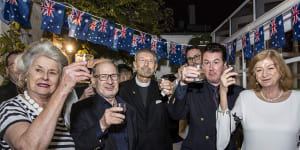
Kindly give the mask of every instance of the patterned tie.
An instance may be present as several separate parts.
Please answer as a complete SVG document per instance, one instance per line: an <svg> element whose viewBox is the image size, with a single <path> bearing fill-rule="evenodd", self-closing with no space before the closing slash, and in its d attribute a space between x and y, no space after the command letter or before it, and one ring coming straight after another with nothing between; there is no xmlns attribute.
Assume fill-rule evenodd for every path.
<svg viewBox="0 0 300 150"><path fill-rule="evenodd" d="M214 87L214 92L213 99L215 103L216 107L217 108L218 108L219 102L219 89L218 91L219 88L218 87Z"/></svg>

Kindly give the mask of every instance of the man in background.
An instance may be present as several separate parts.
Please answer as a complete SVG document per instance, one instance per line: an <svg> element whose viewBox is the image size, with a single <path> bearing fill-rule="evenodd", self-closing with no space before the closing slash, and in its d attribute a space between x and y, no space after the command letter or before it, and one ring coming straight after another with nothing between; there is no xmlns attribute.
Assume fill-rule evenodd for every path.
<svg viewBox="0 0 300 150"><path fill-rule="evenodd" d="M132 68L125 64L119 64L118 66L118 70L120 77L119 83L120 81L120 83L131 79L133 75L133 71Z"/></svg>
<svg viewBox="0 0 300 150"><path fill-rule="evenodd" d="M9 80L7 84L3 86L0 87L0 103L11 98L16 96L18 93L17 86L20 75L20 74L17 69L15 63L15 59L23 52L19 51L13 51L8 54L6 58L6 67L5 67L7 75Z"/></svg>

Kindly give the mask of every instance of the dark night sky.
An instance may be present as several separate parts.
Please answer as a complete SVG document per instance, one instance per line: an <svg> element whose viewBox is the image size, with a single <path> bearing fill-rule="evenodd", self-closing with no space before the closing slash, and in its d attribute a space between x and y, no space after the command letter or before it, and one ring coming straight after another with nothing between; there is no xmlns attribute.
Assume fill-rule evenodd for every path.
<svg viewBox="0 0 300 150"><path fill-rule="evenodd" d="M196 6L196 24L201 25L207 25L211 26L211 30L213 30L220 24L236 9L246 0L166 0L166 6L173 9L174 12L175 26L178 20L184 20L186 25L187 23L188 25L188 5L191 4L195 4Z"/></svg>

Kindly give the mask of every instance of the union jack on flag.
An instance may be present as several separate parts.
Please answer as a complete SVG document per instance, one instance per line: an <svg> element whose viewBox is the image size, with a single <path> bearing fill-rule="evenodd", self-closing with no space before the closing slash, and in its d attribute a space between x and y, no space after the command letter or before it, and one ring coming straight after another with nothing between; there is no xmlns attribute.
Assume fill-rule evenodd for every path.
<svg viewBox="0 0 300 150"><path fill-rule="evenodd" d="M283 16L281 15L277 17L271 21L270 26L271 43L271 47L277 49L275 48L279 48L282 47L286 45L285 35L284 28Z"/></svg>
<svg viewBox="0 0 300 150"><path fill-rule="evenodd" d="M293 7L292 8L292 12L291 10L292 15L292 19L294 35L294 41L299 41L300 39L300 16L299 18L300 14L300 9L299 4L297 4Z"/></svg>
<svg viewBox="0 0 300 150"><path fill-rule="evenodd" d="M254 55L258 54L260 51L264 49L264 26L259 26L261 27L257 28L254 34Z"/></svg>
<svg viewBox="0 0 300 150"><path fill-rule="evenodd" d="M65 8L65 6L55 2L51 0L41 0L41 6L40 4L42 11L42 20L41 29L44 30L58 34L60 34L63 23Z"/></svg>
<svg viewBox="0 0 300 150"><path fill-rule="evenodd" d="M139 49L138 48L138 43L137 45L139 38L138 40L139 36L134 34L133 37L132 43L132 47L130 51L130 56L134 56L135 54Z"/></svg>
<svg viewBox="0 0 300 150"><path fill-rule="evenodd" d="M132 43L133 35L134 30L125 26L121 26L121 30L118 33L118 49L122 49L127 51L130 52L132 45L131 47Z"/></svg>
<svg viewBox="0 0 300 150"><path fill-rule="evenodd" d="M147 48L147 49L151 49L152 45L151 47L151 42L152 36L144 32L140 32L141 35L139 37L138 47L142 49Z"/></svg>
<svg viewBox="0 0 300 150"><path fill-rule="evenodd" d="M20 22L18 23L28 26L26 27L31 27L31 24L29 18L29 9L31 1L32 0L3 0L5 1L3 13L4 13L3 16L4 19L9 21L13 21Z"/></svg>
<svg viewBox="0 0 300 150"><path fill-rule="evenodd" d="M177 66L181 65L181 51L182 45L177 44L173 42L171 42L170 46L169 57L169 61L171 65L173 65Z"/></svg>
<svg viewBox="0 0 300 150"><path fill-rule="evenodd" d="M81 39L82 40L86 40L88 31L91 18L91 15L88 14L82 11L78 10L74 8L73 8L68 17L69 31L69 36L75 38Z"/></svg>

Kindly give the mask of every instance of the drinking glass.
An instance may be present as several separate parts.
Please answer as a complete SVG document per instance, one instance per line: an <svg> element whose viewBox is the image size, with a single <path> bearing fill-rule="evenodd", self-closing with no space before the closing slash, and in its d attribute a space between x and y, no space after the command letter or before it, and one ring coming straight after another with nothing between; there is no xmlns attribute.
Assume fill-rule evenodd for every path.
<svg viewBox="0 0 300 150"><path fill-rule="evenodd" d="M94 56L90 54L81 54L77 53L76 55L75 53L75 62L80 62L84 61L87 62L86 68L87 67L91 72L91 70L93 66L93 64ZM85 80L83 81L79 81L79 83L88 83L89 85L90 81L91 80Z"/></svg>
<svg viewBox="0 0 300 150"><path fill-rule="evenodd" d="M125 115L127 110L126 103L117 103L116 107L120 107L123 108L123 112L122 110L120 113Z"/></svg>
<svg viewBox="0 0 300 150"><path fill-rule="evenodd" d="M199 83L204 81L205 77L205 75L202 65L197 65L196 67L198 71L200 74L199 73L198 77L194 78L193 82L198 82Z"/></svg>

